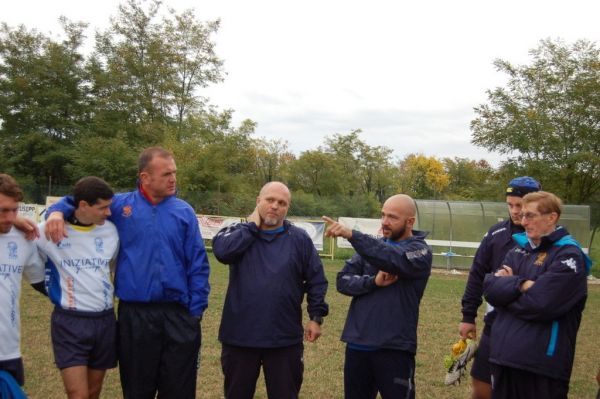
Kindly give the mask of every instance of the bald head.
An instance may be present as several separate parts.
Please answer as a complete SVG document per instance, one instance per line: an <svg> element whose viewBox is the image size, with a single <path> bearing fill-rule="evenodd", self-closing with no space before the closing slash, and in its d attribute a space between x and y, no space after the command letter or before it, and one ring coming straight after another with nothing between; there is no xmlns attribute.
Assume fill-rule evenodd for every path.
<svg viewBox="0 0 600 399"><path fill-rule="evenodd" d="M291 201L291 194L287 186L283 183L277 181L273 181L265 184L261 189L259 193L259 197L263 196L267 192L273 191L278 191L285 195L287 195L288 199L288 201Z"/></svg>
<svg viewBox="0 0 600 399"><path fill-rule="evenodd" d="M409 196L405 194L397 194L387 199L384 204L397 209L401 213L407 216L412 217L416 216L416 208L414 200Z"/></svg>
<svg viewBox="0 0 600 399"><path fill-rule="evenodd" d="M412 229L415 221L416 211L416 207L414 201L410 196L403 194L397 194L387 199L382 207L381 216L381 227L383 235L388 239L394 241L398 241L403 240L412 236Z"/></svg>

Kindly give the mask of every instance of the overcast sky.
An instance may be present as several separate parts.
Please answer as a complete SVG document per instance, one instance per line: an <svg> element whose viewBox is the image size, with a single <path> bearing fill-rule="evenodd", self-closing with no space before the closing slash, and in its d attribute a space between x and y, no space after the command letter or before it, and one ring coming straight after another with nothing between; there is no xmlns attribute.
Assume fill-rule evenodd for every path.
<svg viewBox="0 0 600 399"><path fill-rule="evenodd" d="M397 159L415 151L429 156L483 158L497 166L501 157L470 144L469 122L474 118L473 107L486 101L486 91L504 83L505 77L494 70L492 61L501 58L517 64L529 63L529 51L545 38L562 39L569 43L579 39L598 41L600 34L600 1L532 1L522 0L484 1L320 0L290 1L278 0L165 0L164 4L179 10L193 8L200 20L222 19L221 29L215 37L218 55L225 61L226 80L202 93L221 109L233 108L235 125L247 118L258 122L257 137L286 140L294 154L322 145L324 136L362 129L362 139L371 145L384 145L392 148ZM110 15L116 15L118 0L62 0L44 1L18 0L3 3L0 20L14 26L21 23L45 33L60 33L58 16L91 23L87 34L92 41L94 29L106 29Z"/></svg>

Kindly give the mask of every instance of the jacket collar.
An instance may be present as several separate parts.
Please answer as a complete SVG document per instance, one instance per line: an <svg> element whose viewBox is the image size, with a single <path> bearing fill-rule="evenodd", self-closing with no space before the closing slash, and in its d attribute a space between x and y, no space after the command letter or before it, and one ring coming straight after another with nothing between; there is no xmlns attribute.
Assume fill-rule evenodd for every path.
<svg viewBox="0 0 600 399"><path fill-rule="evenodd" d="M557 226L555 230L551 233L547 235L542 237L539 245L534 248L527 236L525 232L519 233L512 236L514 241L521 247L525 249L531 250L539 248L544 248L549 246L553 244L565 236L569 234L567 230L562 226Z"/></svg>

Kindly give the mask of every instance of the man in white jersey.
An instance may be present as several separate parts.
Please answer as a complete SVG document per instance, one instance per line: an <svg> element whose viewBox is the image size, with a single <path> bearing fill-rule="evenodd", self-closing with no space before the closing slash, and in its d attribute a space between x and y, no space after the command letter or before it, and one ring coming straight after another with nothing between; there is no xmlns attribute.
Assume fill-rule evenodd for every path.
<svg viewBox="0 0 600 399"><path fill-rule="evenodd" d="M44 271L43 264L38 255L35 243L26 239L23 233L13 227L18 210L18 202L23 199L22 191L16 182L10 175L0 174L0 313L0 370L8 371L20 385L24 385L24 378L23 363L20 350L20 312L19 307L22 276L24 274L31 284L35 284L38 290L44 279Z"/></svg>
<svg viewBox="0 0 600 399"><path fill-rule="evenodd" d="M41 237L37 242L38 248L46 264L46 286L49 298L55 306L51 321L51 334L56 365L60 369L68 399L87 398L94 399L99 397L106 370L117 366L116 321L113 309L113 286L111 278L111 268L117 256L119 240L117 230L111 222L106 220L110 215L113 192L104 180L91 176L83 178L76 183L73 194L76 207L74 214L67 221L68 236L58 244ZM40 230L44 229L45 222L40 225Z"/></svg>

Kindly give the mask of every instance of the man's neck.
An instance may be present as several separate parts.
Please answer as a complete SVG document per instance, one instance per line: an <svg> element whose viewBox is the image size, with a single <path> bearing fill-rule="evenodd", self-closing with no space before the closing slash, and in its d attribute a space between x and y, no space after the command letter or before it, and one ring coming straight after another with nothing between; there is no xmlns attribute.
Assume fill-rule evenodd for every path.
<svg viewBox="0 0 600 399"><path fill-rule="evenodd" d="M77 225L85 226L89 226L93 224L93 223L88 220L82 213L80 209L78 209L80 208L76 209L72 217L69 221L70 222Z"/></svg>
<svg viewBox="0 0 600 399"><path fill-rule="evenodd" d="M161 202L166 197L156 197L151 194L141 183L139 187L140 191L145 198L152 204L155 205Z"/></svg>

